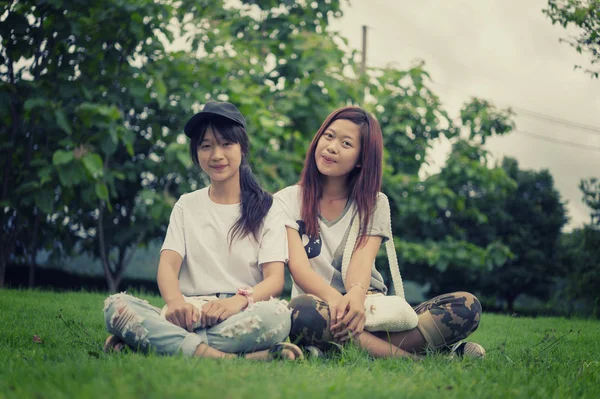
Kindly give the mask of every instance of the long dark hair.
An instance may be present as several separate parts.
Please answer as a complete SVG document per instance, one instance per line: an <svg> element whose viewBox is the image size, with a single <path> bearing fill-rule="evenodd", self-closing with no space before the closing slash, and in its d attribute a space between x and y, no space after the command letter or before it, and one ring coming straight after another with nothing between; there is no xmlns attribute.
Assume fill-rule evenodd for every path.
<svg viewBox="0 0 600 399"><path fill-rule="evenodd" d="M190 142L190 154L194 164L199 166L197 150L210 126L218 141L223 140L240 144L242 155L240 170L241 208L241 214L229 232L230 244L236 239L242 239L250 234L259 242L259 232L265 217L272 205L273 200L272 195L262 189L255 177L248 162L248 155L250 144L248 135L242 126L234 123L225 118L215 117L198 124L195 128L195 132Z"/></svg>
<svg viewBox="0 0 600 399"><path fill-rule="evenodd" d="M360 131L361 149L358 161L359 167L353 169L348 177L349 195L349 200L355 201L358 212L361 234L358 241L359 246L366 243L369 225L376 205L379 192L381 188L382 172L383 143L382 132L379 124L376 119L362 108L351 106L337 109L328 116L317 132L309 146L299 184L302 188L302 199L301 216L306 225L307 234L315 238L318 234L318 217L319 201L322 195L322 176L317 167L315 157L316 148L320 137L335 120L341 119L350 121L359 126Z"/></svg>

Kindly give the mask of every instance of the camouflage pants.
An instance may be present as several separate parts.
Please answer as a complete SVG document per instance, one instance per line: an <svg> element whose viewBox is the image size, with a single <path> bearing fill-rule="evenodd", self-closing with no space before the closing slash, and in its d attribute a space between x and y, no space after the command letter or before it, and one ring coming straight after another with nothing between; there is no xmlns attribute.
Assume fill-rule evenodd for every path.
<svg viewBox="0 0 600 399"><path fill-rule="evenodd" d="M428 346L433 349L443 349L467 337L479 327L481 308L479 300L472 294L465 292L455 292L438 296L413 307L419 317L419 322L417 328L423 336ZM333 339L330 329L330 321L329 308L326 302L313 295L301 295L291 300L289 306L292 310L292 327L290 333L290 341L302 345L313 345L325 350L329 348Z"/></svg>

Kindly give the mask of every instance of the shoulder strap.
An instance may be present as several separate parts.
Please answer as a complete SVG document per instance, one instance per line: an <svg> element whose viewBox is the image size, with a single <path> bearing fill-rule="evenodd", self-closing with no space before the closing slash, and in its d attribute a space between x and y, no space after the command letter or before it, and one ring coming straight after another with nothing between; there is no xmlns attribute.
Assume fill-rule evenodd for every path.
<svg viewBox="0 0 600 399"><path fill-rule="evenodd" d="M379 203L385 207L384 212L389 215L388 232L390 238L385 244L389 267L393 285L396 296L405 297L402 279L399 270L398 262L394 244L391 223L391 213L389 207L389 201L386 200ZM348 266L358 237L359 229L359 220L358 213L357 211L353 217L350 230L342 258L342 266L341 271L343 283L345 285Z"/></svg>

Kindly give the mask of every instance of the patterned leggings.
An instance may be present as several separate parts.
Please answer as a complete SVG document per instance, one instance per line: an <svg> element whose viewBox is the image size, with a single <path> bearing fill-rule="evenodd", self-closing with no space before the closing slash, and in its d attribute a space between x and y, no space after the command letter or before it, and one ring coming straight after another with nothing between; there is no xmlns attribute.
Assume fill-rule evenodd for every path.
<svg viewBox="0 0 600 399"><path fill-rule="evenodd" d="M420 318L417 328L423 336L429 348L443 350L473 333L479 326L481 311L481 304L475 296L467 292L455 292L435 297L418 305L414 309ZM290 341L302 345L313 345L323 349L328 349L333 338L330 332L330 323L329 308L326 302L313 295L301 295L291 300L289 306L292 310L292 326L290 334Z"/></svg>

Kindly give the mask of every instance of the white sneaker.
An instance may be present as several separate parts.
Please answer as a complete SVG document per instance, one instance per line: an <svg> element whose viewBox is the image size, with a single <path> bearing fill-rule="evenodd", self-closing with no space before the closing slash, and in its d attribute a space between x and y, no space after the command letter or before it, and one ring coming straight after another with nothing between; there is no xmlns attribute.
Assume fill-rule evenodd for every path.
<svg viewBox="0 0 600 399"><path fill-rule="evenodd" d="M451 346L450 354L452 355L469 357L478 358L484 358L486 354L485 349L481 345L474 342L459 342Z"/></svg>

